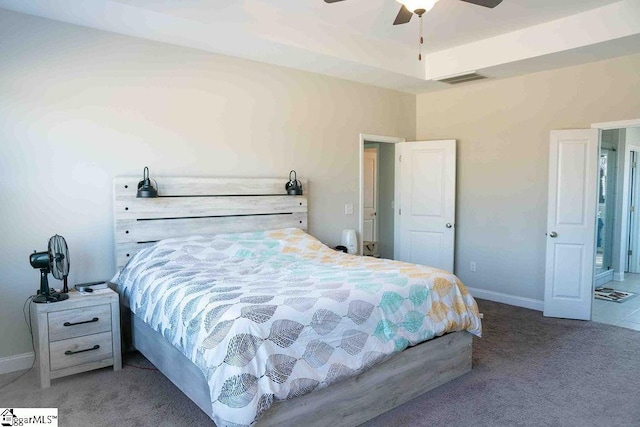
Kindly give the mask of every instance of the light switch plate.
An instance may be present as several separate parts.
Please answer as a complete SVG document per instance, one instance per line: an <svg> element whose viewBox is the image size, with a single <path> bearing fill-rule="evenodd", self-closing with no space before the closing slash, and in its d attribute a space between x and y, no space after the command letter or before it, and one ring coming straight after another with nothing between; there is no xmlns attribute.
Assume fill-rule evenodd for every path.
<svg viewBox="0 0 640 427"><path fill-rule="evenodd" d="M354 211L354 205L352 204L345 204L345 215L353 215Z"/></svg>

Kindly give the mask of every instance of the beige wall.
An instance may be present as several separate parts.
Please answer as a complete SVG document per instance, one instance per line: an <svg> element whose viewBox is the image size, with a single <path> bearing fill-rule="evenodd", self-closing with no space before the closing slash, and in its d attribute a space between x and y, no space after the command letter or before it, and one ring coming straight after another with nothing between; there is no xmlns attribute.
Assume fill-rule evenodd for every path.
<svg viewBox="0 0 640 427"><path fill-rule="evenodd" d="M515 296L522 303L540 303L543 299L544 281L549 131L553 129L588 128L592 123L640 118L640 55L636 55L509 79L477 83L417 97L417 140L458 138L456 272L465 283L474 288ZM472 261L477 262L477 272L471 273L469 266Z"/></svg>
<svg viewBox="0 0 640 427"><path fill-rule="evenodd" d="M329 244L339 244L342 228L358 229L357 215L344 216L344 203L357 203L359 132L415 138L415 96L327 77L89 29L0 10L0 228L2 239L0 246L0 358L31 351L21 311L23 301L38 288L39 273L30 267L27 256L35 249L44 251L49 237L58 232L68 240L71 258L71 283L111 278L114 270L112 227L112 180L115 175L141 174L143 166L149 165L152 175L182 175L268 177L287 177L291 168L310 181L310 232Z"/></svg>

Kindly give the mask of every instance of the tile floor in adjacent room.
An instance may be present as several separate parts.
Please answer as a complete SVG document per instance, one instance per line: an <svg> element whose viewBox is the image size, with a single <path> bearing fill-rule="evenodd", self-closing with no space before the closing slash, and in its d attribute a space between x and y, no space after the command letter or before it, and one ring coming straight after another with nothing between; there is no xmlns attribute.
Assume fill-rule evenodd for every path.
<svg viewBox="0 0 640 427"><path fill-rule="evenodd" d="M596 299L593 300L592 320L596 322L614 325L640 331L640 274L625 273L625 281L611 281L602 286L613 288L617 290L632 292L638 294L622 303L613 302Z"/></svg>

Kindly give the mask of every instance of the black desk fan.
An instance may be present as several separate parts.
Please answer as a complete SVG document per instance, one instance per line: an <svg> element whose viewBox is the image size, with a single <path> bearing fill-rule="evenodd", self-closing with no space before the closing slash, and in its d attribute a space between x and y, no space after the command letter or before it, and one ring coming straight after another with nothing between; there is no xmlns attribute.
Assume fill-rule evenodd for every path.
<svg viewBox="0 0 640 427"><path fill-rule="evenodd" d="M47 251L39 252L35 252L29 256L30 263L33 268L40 269L41 274L40 283L40 289L37 296L32 299L36 303L49 303L56 302L68 299L68 290L67 279L70 266L68 248L65 239L59 235L55 235L50 238ZM59 280L63 280L63 289L61 294L50 289L48 283L48 273L52 273L55 278Z"/></svg>

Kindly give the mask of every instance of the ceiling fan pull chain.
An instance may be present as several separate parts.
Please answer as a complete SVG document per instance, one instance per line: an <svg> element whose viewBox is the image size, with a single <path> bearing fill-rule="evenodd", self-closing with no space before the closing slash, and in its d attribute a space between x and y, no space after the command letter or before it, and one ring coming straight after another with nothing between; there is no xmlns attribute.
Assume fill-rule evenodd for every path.
<svg viewBox="0 0 640 427"><path fill-rule="evenodd" d="M423 18L421 14L419 17L420 18L419 33L419 42L420 40L419 49L419 61L423 60L422 59L422 46L424 42L423 35Z"/></svg>

